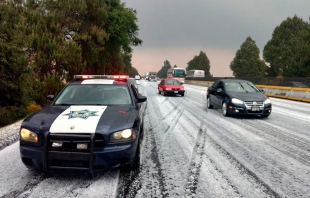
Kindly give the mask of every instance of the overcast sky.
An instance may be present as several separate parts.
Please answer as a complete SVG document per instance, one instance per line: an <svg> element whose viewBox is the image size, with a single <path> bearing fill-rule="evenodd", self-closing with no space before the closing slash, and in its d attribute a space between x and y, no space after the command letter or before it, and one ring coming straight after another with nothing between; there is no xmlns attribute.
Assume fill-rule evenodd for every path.
<svg viewBox="0 0 310 198"><path fill-rule="evenodd" d="M210 71L213 76L217 77L232 76L232 72L229 67L230 63L233 59L237 51L248 36L255 40L261 54L266 43L271 39L273 31L280 23L289 17L296 15L306 21L309 21L310 11L310 0L121 0L126 3L126 7L134 8L137 12L139 30L139 38L143 40L143 45L134 48L132 62L133 66L137 69L140 75L144 75L148 71L159 71L163 65L165 60L168 60L171 64L179 67L186 68L189 61L201 51L205 52L209 59L211 68Z"/></svg>

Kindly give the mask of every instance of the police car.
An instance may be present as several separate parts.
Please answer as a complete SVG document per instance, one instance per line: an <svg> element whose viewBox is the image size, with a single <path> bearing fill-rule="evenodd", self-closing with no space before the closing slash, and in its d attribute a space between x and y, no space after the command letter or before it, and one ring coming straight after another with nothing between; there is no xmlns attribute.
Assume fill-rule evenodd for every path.
<svg viewBox="0 0 310 198"><path fill-rule="evenodd" d="M57 97L50 95L46 98L53 102L48 106L37 112L29 116L22 122L20 132L20 149L21 159L25 166L32 169L42 170L51 174L93 174L121 167L125 167L133 169L139 168L140 162L140 142L143 135L143 116L145 109L144 102L148 99L138 92L134 85L127 81L128 76L96 75L75 75L75 81L70 83L61 91Z"/></svg>

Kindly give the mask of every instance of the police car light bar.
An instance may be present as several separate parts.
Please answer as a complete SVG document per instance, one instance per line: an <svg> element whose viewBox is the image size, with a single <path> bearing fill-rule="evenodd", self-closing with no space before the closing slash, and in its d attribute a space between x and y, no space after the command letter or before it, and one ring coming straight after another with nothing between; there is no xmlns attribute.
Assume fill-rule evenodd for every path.
<svg viewBox="0 0 310 198"><path fill-rule="evenodd" d="M127 80L125 79L129 78L129 76L123 75L74 75L74 79L78 80L81 79L110 79L119 80L117 79L122 80Z"/></svg>
<svg viewBox="0 0 310 198"><path fill-rule="evenodd" d="M130 77L128 76L120 76L116 75L112 77L114 77L114 79L126 79Z"/></svg>

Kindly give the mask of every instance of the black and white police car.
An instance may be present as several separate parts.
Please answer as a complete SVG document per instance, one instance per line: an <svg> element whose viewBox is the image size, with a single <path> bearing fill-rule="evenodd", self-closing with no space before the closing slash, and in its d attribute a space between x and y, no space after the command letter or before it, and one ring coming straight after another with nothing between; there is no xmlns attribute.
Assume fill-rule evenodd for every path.
<svg viewBox="0 0 310 198"><path fill-rule="evenodd" d="M134 85L127 81L128 76L98 75L74 75L75 81L70 83L61 91L57 97L50 95L46 98L53 102L48 106L37 112L29 116L22 122L20 132L20 149L21 159L25 166L31 169L41 170L51 174L93 174L121 167L128 167L134 169L139 168L140 162L140 142L143 135L143 116L145 109L144 102L148 99L138 92Z"/></svg>

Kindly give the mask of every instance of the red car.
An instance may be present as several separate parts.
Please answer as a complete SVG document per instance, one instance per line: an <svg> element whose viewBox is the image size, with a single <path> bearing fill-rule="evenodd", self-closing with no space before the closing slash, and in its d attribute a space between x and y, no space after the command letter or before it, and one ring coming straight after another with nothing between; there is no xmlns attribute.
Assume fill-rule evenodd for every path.
<svg viewBox="0 0 310 198"><path fill-rule="evenodd" d="M181 84L184 84L180 82L176 79L171 78L167 78L167 79L160 80L162 81L158 84L158 90L159 94L166 95L174 95L178 94L182 96L184 96L185 90L183 85Z"/></svg>

